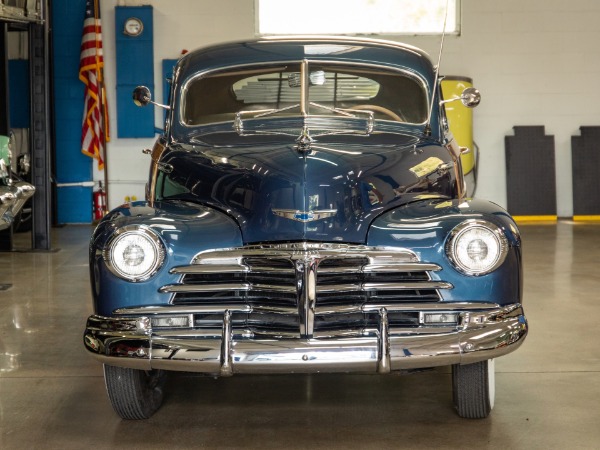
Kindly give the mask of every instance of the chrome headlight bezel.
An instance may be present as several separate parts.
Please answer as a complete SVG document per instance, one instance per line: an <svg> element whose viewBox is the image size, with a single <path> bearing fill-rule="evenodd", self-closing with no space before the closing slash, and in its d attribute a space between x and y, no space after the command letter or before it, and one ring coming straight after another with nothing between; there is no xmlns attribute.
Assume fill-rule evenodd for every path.
<svg viewBox="0 0 600 450"><path fill-rule="evenodd" d="M105 247L102 253L103 258L107 267L111 273L118 277L131 282L140 282L145 281L153 277L163 265L165 256L165 248L163 243L159 236L151 228L139 225L129 225L117 229L110 238ZM127 272L119 261L114 252L121 248L119 245L131 238L141 238L148 244L147 248L151 251L150 257L152 258L147 268L140 273ZM149 256L144 254L145 257Z"/></svg>
<svg viewBox="0 0 600 450"><path fill-rule="evenodd" d="M496 270L504 261L507 255L509 246L508 241L504 233L500 227L488 221L479 219L469 219L455 226L451 232L447 241L445 250L448 258L454 267L461 273L472 276L480 276L488 274ZM487 244L492 243L497 247L493 250L495 254L484 268L477 269L467 263L464 257L460 255L459 246L463 239L468 239L468 233L474 231L483 231L490 240Z"/></svg>

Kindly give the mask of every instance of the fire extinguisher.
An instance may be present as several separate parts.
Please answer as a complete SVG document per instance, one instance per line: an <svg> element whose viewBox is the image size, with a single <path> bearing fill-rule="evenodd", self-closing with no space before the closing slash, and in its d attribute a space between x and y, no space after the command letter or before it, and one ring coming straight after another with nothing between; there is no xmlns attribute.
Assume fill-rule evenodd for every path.
<svg viewBox="0 0 600 450"><path fill-rule="evenodd" d="M93 192L93 212L94 220L100 220L104 216L106 208L106 194L103 189L102 182L99 182L99 189Z"/></svg>

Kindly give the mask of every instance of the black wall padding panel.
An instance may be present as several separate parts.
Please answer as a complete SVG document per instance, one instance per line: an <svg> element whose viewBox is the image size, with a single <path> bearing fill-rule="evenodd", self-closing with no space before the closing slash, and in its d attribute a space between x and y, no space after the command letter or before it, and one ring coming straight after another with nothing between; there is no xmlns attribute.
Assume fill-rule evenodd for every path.
<svg viewBox="0 0 600 450"><path fill-rule="evenodd" d="M556 216L556 188L555 165L555 149L554 136L546 136L544 126L514 126L515 136L505 136L506 171L507 175L507 205L509 213L515 216L534 216L545 215Z"/></svg>
<svg viewBox="0 0 600 450"><path fill-rule="evenodd" d="M574 215L600 215L600 126L580 126L581 136L572 136L571 140L572 148L573 194L573 205Z"/></svg>

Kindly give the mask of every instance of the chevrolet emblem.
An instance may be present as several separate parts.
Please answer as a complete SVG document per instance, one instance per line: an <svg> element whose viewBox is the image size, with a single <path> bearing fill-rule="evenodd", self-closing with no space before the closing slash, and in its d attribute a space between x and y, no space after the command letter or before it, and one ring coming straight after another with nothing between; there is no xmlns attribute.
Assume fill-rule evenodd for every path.
<svg viewBox="0 0 600 450"><path fill-rule="evenodd" d="M318 220L322 220L333 216L337 213L337 209L317 210L307 211L303 211L291 209L275 209L271 209L275 215L281 217L292 220L298 221L303 223L310 222Z"/></svg>

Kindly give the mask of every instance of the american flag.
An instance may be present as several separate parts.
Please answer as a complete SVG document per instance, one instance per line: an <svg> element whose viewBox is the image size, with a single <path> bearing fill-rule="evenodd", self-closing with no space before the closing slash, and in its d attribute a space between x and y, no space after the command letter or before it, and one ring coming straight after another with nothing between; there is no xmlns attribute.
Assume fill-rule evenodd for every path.
<svg viewBox="0 0 600 450"><path fill-rule="evenodd" d="M87 0L85 16L83 24L83 31L80 55L79 78L86 85L85 92L84 114L82 128L82 153L98 160L98 167L101 171L104 167L104 152L105 142L109 141L108 110L103 79L103 63L102 42L99 0Z"/></svg>

